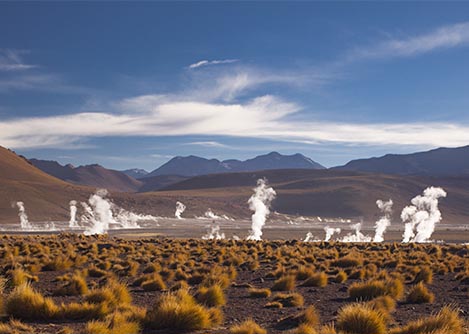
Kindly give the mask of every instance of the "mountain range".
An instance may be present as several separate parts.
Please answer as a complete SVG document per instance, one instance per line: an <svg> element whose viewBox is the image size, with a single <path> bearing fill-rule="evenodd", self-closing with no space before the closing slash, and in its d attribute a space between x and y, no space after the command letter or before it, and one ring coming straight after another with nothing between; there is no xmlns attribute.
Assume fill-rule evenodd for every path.
<svg viewBox="0 0 469 334"><path fill-rule="evenodd" d="M466 224L469 219L469 175L432 176L401 175L330 169L276 169L247 172L224 173L194 176L159 175L146 178L154 183L142 193L120 192L111 192L113 201L124 208L140 213L167 216L173 216L176 201L181 201L187 205L186 217L201 216L209 207L218 214L226 214L232 217L247 218L252 214L247 203L257 179L266 177L278 194L272 205L272 211L298 215L311 215L325 217L359 217L368 222L373 221L380 215L375 203L376 199L393 199L396 220L401 209L410 203L410 199L419 194L428 186L442 186L448 193L448 197L440 201L445 223ZM18 221L15 201L23 201L32 220L37 222L53 220L67 220L69 216L69 200L86 201L96 188L79 185L63 181L44 172L34 166L31 162L9 150L0 147L0 223ZM77 168L70 166L65 171ZM95 166L90 170L101 170Z"/></svg>
<svg viewBox="0 0 469 334"><path fill-rule="evenodd" d="M186 157L177 156L173 158L144 177L163 175L170 175L193 176L221 173L250 171L280 169L324 169L325 167L299 153L292 155L283 155L277 152L272 152L265 155L261 155L254 158L242 161L233 159L221 161L216 159L207 159L191 155Z"/></svg>
<svg viewBox="0 0 469 334"><path fill-rule="evenodd" d="M444 176L469 175L469 146L455 148L440 148L424 152L420 152L411 154L388 154L381 157L365 159L353 160L341 167L335 169L344 170L391 174L406 175Z"/></svg>

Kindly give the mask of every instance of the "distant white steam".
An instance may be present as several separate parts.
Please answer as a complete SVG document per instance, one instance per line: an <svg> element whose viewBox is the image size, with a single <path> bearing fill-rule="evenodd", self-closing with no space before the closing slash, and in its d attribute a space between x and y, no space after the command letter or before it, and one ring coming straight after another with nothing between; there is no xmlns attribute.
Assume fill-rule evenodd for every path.
<svg viewBox="0 0 469 334"><path fill-rule="evenodd" d="M305 240L304 238L303 242L317 242L322 240L315 239L312 233L313 232L308 232L306 235Z"/></svg>
<svg viewBox="0 0 469 334"><path fill-rule="evenodd" d="M88 201L90 207L82 203L83 206L89 215L86 219L91 222L91 226L86 229L84 233L87 235L102 234L106 233L109 229L110 224L114 222L113 216L111 208L111 203L105 198L108 194L108 191L105 189L98 189L95 194L91 195Z"/></svg>
<svg viewBox="0 0 469 334"><path fill-rule="evenodd" d="M341 239L342 242L370 242L372 238L361 233L361 228L362 224L361 223L357 223L350 226L354 231L355 229L355 234L350 233L346 236Z"/></svg>
<svg viewBox="0 0 469 334"><path fill-rule="evenodd" d="M204 214L206 218L213 219L220 219L221 217L217 215L209 208L205 213L206 214Z"/></svg>
<svg viewBox="0 0 469 334"><path fill-rule="evenodd" d="M17 209L19 210L18 215L20 219L20 223L21 229L31 229L32 227L28 219L28 217L26 213L24 203L21 201L16 202Z"/></svg>
<svg viewBox="0 0 469 334"><path fill-rule="evenodd" d="M332 228L328 226L327 225L324 229L326 233L326 235L324 241L326 242L330 241L332 236L335 234L339 234L341 233L341 229L339 228Z"/></svg>
<svg viewBox="0 0 469 334"><path fill-rule="evenodd" d="M387 227L391 225L391 218L393 202L391 199L385 202L381 200L377 200L376 203L378 207L384 215L375 223L375 235L373 241L376 242L383 242L384 240L384 234L387 228Z"/></svg>
<svg viewBox="0 0 469 334"><path fill-rule="evenodd" d="M215 226L211 226L210 231L208 231L206 235L202 236L202 239L207 240L220 240L225 239L225 235L224 233L220 233L220 226L218 225L213 225Z"/></svg>
<svg viewBox="0 0 469 334"><path fill-rule="evenodd" d="M79 227L76 217L77 211L77 203L75 200L71 200L69 203L70 209L70 215L69 226L70 228L74 228Z"/></svg>
<svg viewBox="0 0 469 334"><path fill-rule="evenodd" d="M185 211L186 207L182 202L177 201L176 204L175 218L182 219L181 214Z"/></svg>
<svg viewBox="0 0 469 334"><path fill-rule="evenodd" d="M276 195L276 193L273 188L267 186L267 181L264 179L259 179L257 182L257 187L253 189L254 193L250 198L248 202L250 209L255 212L252 216L252 229L250 234L247 239L250 240L261 240L262 233L262 229L265 224L266 219L270 212L270 205Z"/></svg>
<svg viewBox="0 0 469 334"><path fill-rule="evenodd" d="M403 242L425 242L429 240L435 228L435 225L441 221L441 213L438 207L439 202L438 199L442 197L446 197L447 193L441 188L437 187L430 187L424 190L423 195L419 195L411 200L412 205L405 207L401 214L402 221L405 222L405 228L403 236Z"/></svg>

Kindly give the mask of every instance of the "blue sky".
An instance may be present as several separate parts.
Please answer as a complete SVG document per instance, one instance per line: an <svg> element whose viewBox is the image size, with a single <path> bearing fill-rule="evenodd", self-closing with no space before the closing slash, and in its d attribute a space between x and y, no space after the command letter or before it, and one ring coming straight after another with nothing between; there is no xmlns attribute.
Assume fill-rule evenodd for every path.
<svg viewBox="0 0 469 334"><path fill-rule="evenodd" d="M285 154L300 152L327 166L343 164L352 159L394 153L404 153L444 146L455 147L469 144L469 2L314 2L148 3L75 2L71 3L26 3L0 2L0 144L27 156L55 160L76 165L96 162L114 169L137 167L152 170L173 156L193 154L211 158L248 158L275 150Z"/></svg>

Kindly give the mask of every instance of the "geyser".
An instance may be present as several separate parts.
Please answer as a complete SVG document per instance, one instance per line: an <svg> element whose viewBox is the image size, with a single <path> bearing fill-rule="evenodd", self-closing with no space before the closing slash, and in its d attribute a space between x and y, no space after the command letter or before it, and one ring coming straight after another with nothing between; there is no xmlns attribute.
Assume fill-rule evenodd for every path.
<svg viewBox="0 0 469 334"><path fill-rule="evenodd" d="M76 219L77 207L77 203L75 200L71 200L69 203L70 209L70 214L69 227L71 228L75 228L79 227L78 223Z"/></svg>
<svg viewBox="0 0 469 334"><path fill-rule="evenodd" d="M383 242L384 240L384 234L387 228L387 227L391 225L391 218L393 202L391 199L387 201L377 200L376 203L378 207L384 215L375 223L375 235L373 239L374 242Z"/></svg>
<svg viewBox="0 0 469 334"><path fill-rule="evenodd" d="M182 202L177 201L176 203L176 207L175 216L177 219L182 219L181 214L185 211L186 207Z"/></svg>
<svg viewBox="0 0 469 334"><path fill-rule="evenodd" d="M355 229L355 234L349 234L341 239L342 242L370 242L372 238L361 233L361 229L362 225L361 223L357 223L350 226L354 231Z"/></svg>
<svg viewBox="0 0 469 334"><path fill-rule="evenodd" d="M324 241L326 242L330 241L332 236L335 234L339 234L341 233L341 229L339 228L332 228L328 226L327 225L324 229L326 233L326 235Z"/></svg>
<svg viewBox="0 0 469 334"><path fill-rule="evenodd" d="M423 195L419 195L411 200L412 205L406 207L402 210L401 217L402 220L405 224L405 228L403 236L403 242L426 242L430 239L436 224L440 222L442 218L441 213L438 207L439 202L439 198L448 196L447 194L442 188L436 187L429 187L424 190Z"/></svg>
<svg viewBox="0 0 469 334"><path fill-rule="evenodd" d="M265 224L266 219L270 212L270 205L276 195L276 193L272 187L268 187L266 179L259 179L257 182L257 187L253 189L254 193L248 201L250 209L255 212L252 216L252 229L250 234L247 238L247 240L261 240L262 233L262 229Z"/></svg>
<svg viewBox="0 0 469 334"><path fill-rule="evenodd" d="M211 225L210 231L208 231L206 235L202 236L202 239L205 240L220 240L225 239L225 235L224 233L220 233L220 226L218 225L213 225L212 227Z"/></svg>
<svg viewBox="0 0 469 334"><path fill-rule="evenodd" d="M26 213L24 203L21 201L16 202L17 209L19 210L18 215L20 219L20 225L21 229L25 230L33 228L32 227L32 226L29 222L28 217Z"/></svg>

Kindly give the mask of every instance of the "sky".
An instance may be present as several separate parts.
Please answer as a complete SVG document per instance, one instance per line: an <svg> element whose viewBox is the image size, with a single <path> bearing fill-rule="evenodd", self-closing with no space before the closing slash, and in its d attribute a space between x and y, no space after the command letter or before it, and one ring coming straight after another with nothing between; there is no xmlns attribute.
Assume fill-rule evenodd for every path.
<svg viewBox="0 0 469 334"><path fill-rule="evenodd" d="M96 163L112 169L143 168L151 171L174 156L194 155L222 159L245 159L273 151L285 154L301 153L328 167L344 164L350 160L394 153L408 153L440 147L457 147L469 144L469 2L262 2L0 2L0 144L26 156L78 165Z"/></svg>

